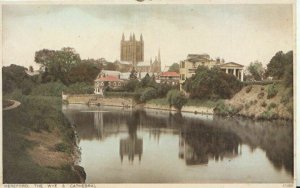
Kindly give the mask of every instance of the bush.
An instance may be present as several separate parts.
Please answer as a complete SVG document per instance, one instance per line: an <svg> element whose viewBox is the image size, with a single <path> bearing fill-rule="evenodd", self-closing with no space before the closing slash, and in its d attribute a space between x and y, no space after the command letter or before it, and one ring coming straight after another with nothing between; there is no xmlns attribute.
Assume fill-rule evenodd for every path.
<svg viewBox="0 0 300 188"><path fill-rule="evenodd" d="M264 92L260 92L257 96L258 99L262 99L264 96Z"/></svg>
<svg viewBox="0 0 300 188"><path fill-rule="evenodd" d="M241 110L242 110L243 107L241 106L237 108L234 107L230 105L227 105L223 102L219 102L221 103L218 103L216 107L214 109L214 113L218 115L222 115L227 116L227 115L232 116L236 114Z"/></svg>
<svg viewBox="0 0 300 188"><path fill-rule="evenodd" d="M266 107L267 105L267 104L264 100L261 104L262 107Z"/></svg>
<svg viewBox="0 0 300 188"><path fill-rule="evenodd" d="M63 143L59 143L55 145L55 150L61 152L71 153L72 149L67 144Z"/></svg>
<svg viewBox="0 0 300 188"><path fill-rule="evenodd" d="M185 93L181 92L178 90L172 89L174 90L170 90L167 94L167 100L170 106L174 106L176 109L181 110L183 106L187 103L187 99L184 94Z"/></svg>
<svg viewBox="0 0 300 188"><path fill-rule="evenodd" d="M123 87L123 90L129 92L133 92L137 90L135 89L137 89L139 85L139 81L136 79L131 79L133 80L129 80L128 83L127 81Z"/></svg>
<svg viewBox="0 0 300 188"><path fill-rule="evenodd" d="M268 92L267 98L269 99L275 97L277 95L278 91L277 85L273 84L269 86L268 85L267 94Z"/></svg>
<svg viewBox="0 0 300 188"><path fill-rule="evenodd" d="M143 102L149 101L150 100L156 98L157 94L157 90L153 88L146 88L143 92L140 97L140 101Z"/></svg>
<svg viewBox="0 0 300 188"><path fill-rule="evenodd" d="M246 87L246 93L249 93L252 89L252 85L250 85Z"/></svg>
<svg viewBox="0 0 300 188"><path fill-rule="evenodd" d="M206 99L204 98L209 99L216 98L214 99L223 98L230 98L242 88L242 84L241 83L235 76L228 74L227 74L220 69L216 67L210 69L204 66L199 66L196 71L196 73L194 77L188 78L185 82L183 86L184 90L190 93L190 97L193 98Z"/></svg>
<svg viewBox="0 0 300 188"><path fill-rule="evenodd" d="M79 83L72 84L68 86L68 87L64 89L64 93L65 92L69 94L93 94L94 90L94 86L90 84L84 83L86 82L77 82Z"/></svg>
<svg viewBox="0 0 300 188"><path fill-rule="evenodd" d="M275 102L274 104L273 102L269 104L268 108L269 110L275 108L277 106Z"/></svg>
<svg viewBox="0 0 300 188"><path fill-rule="evenodd" d="M62 92L66 87L63 83L59 82L48 82L50 83L41 84L32 89L31 93L29 94L33 95L50 96L55 96L60 97L62 93Z"/></svg>

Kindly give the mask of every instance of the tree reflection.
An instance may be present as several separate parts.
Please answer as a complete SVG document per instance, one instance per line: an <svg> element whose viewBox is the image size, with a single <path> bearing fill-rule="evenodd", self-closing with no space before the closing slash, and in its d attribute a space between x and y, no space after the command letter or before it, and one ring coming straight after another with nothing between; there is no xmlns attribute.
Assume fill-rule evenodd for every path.
<svg viewBox="0 0 300 188"><path fill-rule="evenodd" d="M182 131L180 134L179 147L179 158L184 159L187 165L208 164L209 158L211 158L217 161L219 160L223 160L224 157L229 158L236 157L239 153L239 144L241 144L241 140L238 136L231 132L225 131L220 128L217 128L199 124L194 126L190 126Z"/></svg>
<svg viewBox="0 0 300 188"><path fill-rule="evenodd" d="M128 137L124 139L120 139L120 158L122 163L123 161L123 157L126 155L128 155L128 160L133 163L135 155L138 155L139 159L140 162L143 150L143 141L142 139L137 137L137 128L140 121L140 113L139 111L135 111L127 120L126 123L128 130L129 135Z"/></svg>

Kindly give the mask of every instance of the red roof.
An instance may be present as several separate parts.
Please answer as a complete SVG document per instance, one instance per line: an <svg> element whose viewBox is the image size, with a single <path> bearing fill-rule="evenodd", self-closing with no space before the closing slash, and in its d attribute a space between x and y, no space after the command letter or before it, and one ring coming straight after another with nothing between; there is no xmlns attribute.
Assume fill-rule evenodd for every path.
<svg viewBox="0 0 300 188"><path fill-rule="evenodd" d="M112 76L108 75L108 76L98 78L94 81L122 81L120 79L114 76Z"/></svg>
<svg viewBox="0 0 300 188"><path fill-rule="evenodd" d="M179 77L180 75L178 73L174 72L162 72L160 76L169 77Z"/></svg>

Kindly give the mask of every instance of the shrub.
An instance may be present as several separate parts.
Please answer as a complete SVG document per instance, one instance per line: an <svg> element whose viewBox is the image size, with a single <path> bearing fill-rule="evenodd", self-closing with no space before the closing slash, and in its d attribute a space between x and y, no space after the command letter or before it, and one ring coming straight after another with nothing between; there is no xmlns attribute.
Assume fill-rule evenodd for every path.
<svg viewBox="0 0 300 188"><path fill-rule="evenodd" d="M181 110L183 106L187 103L187 99L184 94L185 93L181 92L178 90L172 89L174 90L170 90L167 94L167 100L170 106L174 106L176 109Z"/></svg>
<svg viewBox="0 0 300 188"><path fill-rule="evenodd" d="M237 114L241 109L242 111L243 106L240 106L236 108L230 105L227 105L222 101L223 102L219 102L214 109L214 113L218 115L227 115L231 116Z"/></svg>
<svg viewBox="0 0 300 188"><path fill-rule="evenodd" d="M67 88L66 87L66 86L60 82L48 82L50 83L41 84L32 89L31 93L29 94L34 95L51 96L61 96L62 91Z"/></svg>
<svg viewBox="0 0 300 188"><path fill-rule="evenodd" d="M268 86L267 93L268 93L267 97L268 99L272 98L276 96L278 92L278 89L276 85L275 84L271 84L273 85Z"/></svg>
<svg viewBox="0 0 300 188"><path fill-rule="evenodd" d="M77 83L69 85L66 89L64 89L65 92L69 94L92 94L94 91L94 86L90 84L88 84L84 82L77 82Z"/></svg>
<svg viewBox="0 0 300 188"><path fill-rule="evenodd" d="M257 96L258 99L262 99L264 96L264 92L260 92Z"/></svg>
<svg viewBox="0 0 300 188"><path fill-rule="evenodd" d="M270 108L268 109L272 109L276 107L277 106L276 103L272 103L274 102L270 103L268 107Z"/></svg>
<svg viewBox="0 0 300 188"><path fill-rule="evenodd" d="M267 104L264 100L261 104L262 107L266 107L267 105Z"/></svg>
<svg viewBox="0 0 300 188"><path fill-rule="evenodd" d="M140 101L143 102L145 102L155 98L157 95L157 90L153 88L146 88L143 92L140 97Z"/></svg>
<svg viewBox="0 0 300 188"><path fill-rule="evenodd" d="M67 144L63 143L59 143L55 145L55 150L61 152L71 153L72 150L71 149Z"/></svg>
<svg viewBox="0 0 300 188"><path fill-rule="evenodd" d="M246 93L249 93L252 89L252 85L250 85L246 87Z"/></svg>

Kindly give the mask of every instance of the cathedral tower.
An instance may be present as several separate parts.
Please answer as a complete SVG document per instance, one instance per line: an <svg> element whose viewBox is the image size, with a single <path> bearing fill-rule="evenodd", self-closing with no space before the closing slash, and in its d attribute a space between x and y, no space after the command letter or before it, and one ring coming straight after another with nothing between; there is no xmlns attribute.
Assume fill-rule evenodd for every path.
<svg viewBox="0 0 300 188"><path fill-rule="evenodd" d="M120 51L120 60L123 61L131 62L135 68L138 62L140 62L144 61L144 43L142 34L141 33L139 42L135 37L135 35L133 32L133 36L131 33L129 40L126 41L124 34L123 33L121 42Z"/></svg>

